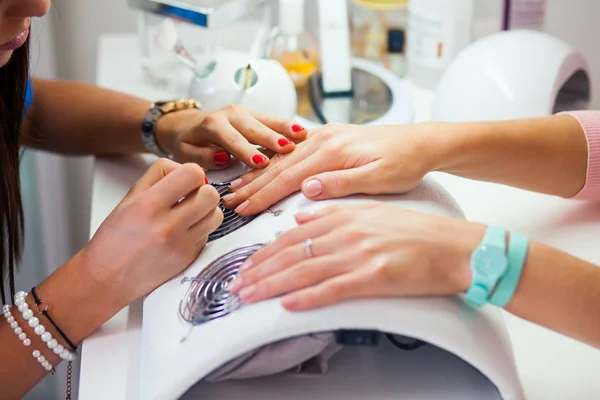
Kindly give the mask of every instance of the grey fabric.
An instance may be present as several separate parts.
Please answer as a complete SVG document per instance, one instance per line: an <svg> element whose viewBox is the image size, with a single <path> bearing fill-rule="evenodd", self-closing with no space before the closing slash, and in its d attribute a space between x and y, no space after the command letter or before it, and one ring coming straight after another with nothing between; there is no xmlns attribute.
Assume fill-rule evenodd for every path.
<svg viewBox="0 0 600 400"><path fill-rule="evenodd" d="M342 348L336 341L334 333L310 334L309 335L290 339L271 344L255 350L233 360L209 375L206 380L211 382L239 379L246 379L277 374L283 372L321 374L326 373L329 359Z"/></svg>

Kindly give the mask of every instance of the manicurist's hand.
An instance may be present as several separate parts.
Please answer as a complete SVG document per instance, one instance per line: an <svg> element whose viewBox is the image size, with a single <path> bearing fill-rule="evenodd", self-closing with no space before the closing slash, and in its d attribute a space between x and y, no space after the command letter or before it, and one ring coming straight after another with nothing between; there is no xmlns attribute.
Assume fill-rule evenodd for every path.
<svg viewBox="0 0 600 400"><path fill-rule="evenodd" d="M423 124L388 126L363 126L331 124L310 132L308 139L299 144L293 153L286 155L276 155L268 168L252 171L232 183L230 189L232 193L224 199L226 207L233 209L241 215L250 215L260 212L299 189L309 198L316 200L340 197L353 194L384 194L405 192L415 187L425 174L435 167L436 154L430 136L438 133L431 124Z"/></svg>
<svg viewBox="0 0 600 400"><path fill-rule="evenodd" d="M197 256L206 243L208 235L220 225L224 216L218 207L219 195L212 186L205 184L205 175L197 164L180 164L162 158L153 165L133 187L123 200L102 224L90 242L80 255L87 272L95 281L106 283L112 295L121 299L123 306L150 292L185 269Z"/></svg>
<svg viewBox="0 0 600 400"><path fill-rule="evenodd" d="M435 295L448 295L467 291L471 281L470 256L483 237L485 228L481 225L419 213L380 203L357 206L330 207L313 214L303 214L296 217L299 226L287 232L252 256L242 267L243 271L230 287L231 291L240 295L244 302L251 303L283 294L282 305L289 310L306 310L353 298ZM309 238L312 242L309 252L304 242Z"/></svg>
<svg viewBox="0 0 600 400"><path fill-rule="evenodd" d="M267 167L270 161L267 155L258 150L254 144L277 153L286 155L295 149L295 142L305 139L307 132L304 128L290 120L249 111L238 106L231 105L216 111L206 112L195 110L188 110L167 114L159 120L156 133L158 145L178 162L194 162L209 170L222 169L230 165L232 156L251 167L258 169Z"/></svg>

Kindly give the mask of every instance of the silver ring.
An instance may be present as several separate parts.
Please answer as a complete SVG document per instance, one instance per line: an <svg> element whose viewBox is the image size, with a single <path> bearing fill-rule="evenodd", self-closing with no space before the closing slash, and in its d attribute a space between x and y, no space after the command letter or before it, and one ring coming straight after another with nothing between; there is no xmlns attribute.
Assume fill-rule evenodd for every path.
<svg viewBox="0 0 600 400"><path fill-rule="evenodd" d="M310 239L308 239L304 241L304 243L305 251L309 259L314 257L314 255L312 251L312 240Z"/></svg>

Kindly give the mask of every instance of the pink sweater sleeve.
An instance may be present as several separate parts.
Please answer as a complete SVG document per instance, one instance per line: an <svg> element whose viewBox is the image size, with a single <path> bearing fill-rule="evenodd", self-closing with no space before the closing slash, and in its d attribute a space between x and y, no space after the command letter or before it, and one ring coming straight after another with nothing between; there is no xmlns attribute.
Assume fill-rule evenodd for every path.
<svg viewBox="0 0 600 400"><path fill-rule="evenodd" d="M578 111L566 112L577 119L581 125L585 133L588 146L588 162L585 186L573 197L574 199L595 200L600 200L600 111L584 110L586 111Z"/></svg>

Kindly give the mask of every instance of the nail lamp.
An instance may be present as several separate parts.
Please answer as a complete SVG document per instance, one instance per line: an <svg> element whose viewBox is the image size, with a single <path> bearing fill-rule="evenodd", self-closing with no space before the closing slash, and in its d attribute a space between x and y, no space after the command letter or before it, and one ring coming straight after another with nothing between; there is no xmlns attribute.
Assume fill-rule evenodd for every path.
<svg viewBox="0 0 600 400"><path fill-rule="evenodd" d="M356 196L313 203L298 192L273 206L269 210L244 223L232 222L234 217L225 215L228 232L221 231L219 237L211 238L195 262L180 276L158 288L144 299L141 363L141 398L146 400L237 399L253 400L266 399L334 399L359 400L454 398L464 400L522 400L523 396L501 311L491 307L472 309L457 297L379 298L348 301L306 312L289 312L282 308L277 298L250 305L241 304L217 282L183 283L182 278L209 276L229 281L235 276L248 246L269 242L296 225L294 215L300 211L309 212L337 204L364 204L377 201L398 207L462 220L463 214L454 199L438 184L427 176L414 190L403 195L385 196ZM326 374L299 373L294 369L265 377L214 382L207 379L210 375L267 346L311 334L349 332L381 335L378 343L358 340L345 346L330 359ZM429 344L412 351L404 351L390 345L384 333L419 339ZM247 169L237 166L231 170L207 173L209 180L222 195L228 191L219 182L230 180ZM222 260L235 251L234 264ZM275 352L273 362L281 363L282 355ZM198 304L213 304L198 313Z"/></svg>
<svg viewBox="0 0 600 400"><path fill-rule="evenodd" d="M591 97L590 75L588 65L583 55L568 44L546 33L529 30L512 30L493 34L476 41L459 53L441 78L436 90L432 111L433 120L454 122L465 121L500 120L546 116L561 111L587 108Z"/></svg>

